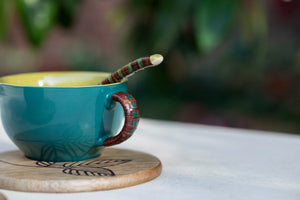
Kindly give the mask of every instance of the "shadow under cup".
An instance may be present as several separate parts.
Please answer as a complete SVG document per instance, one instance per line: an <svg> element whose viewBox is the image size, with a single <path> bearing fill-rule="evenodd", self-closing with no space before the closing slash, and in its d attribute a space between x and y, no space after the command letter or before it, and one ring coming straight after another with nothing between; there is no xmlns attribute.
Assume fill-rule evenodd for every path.
<svg viewBox="0 0 300 200"><path fill-rule="evenodd" d="M0 95L1 119L5 130L10 138L27 157L37 160L50 161L76 161L88 159L99 156L104 147L114 145L124 141L131 136L135 129L139 119L139 115L137 105L134 99L130 94L126 93L127 87L127 82L105 85L96 85L110 74L97 72L40 72L7 76L0 78ZM123 124L124 126L120 133L116 135ZM125 123L123 123L125 109ZM130 123L130 126L126 126L126 123ZM126 109L130 107L131 110Z"/></svg>

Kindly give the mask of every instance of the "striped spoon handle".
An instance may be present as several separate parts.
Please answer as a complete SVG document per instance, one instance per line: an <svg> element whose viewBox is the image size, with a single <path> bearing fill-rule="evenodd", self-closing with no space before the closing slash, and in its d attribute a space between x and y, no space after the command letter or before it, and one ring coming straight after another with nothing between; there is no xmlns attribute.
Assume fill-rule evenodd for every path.
<svg viewBox="0 0 300 200"><path fill-rule="evenodd" d="M113 73L101 82L101 85L110 84L120 82L124 79L127 78L132 75L136 72L146 68L148 67L152 67L160 64L163 60L163 56L162 56L158 54L156 54L146 57L140 58L124 66L120 69L117 71Z"/></svg>

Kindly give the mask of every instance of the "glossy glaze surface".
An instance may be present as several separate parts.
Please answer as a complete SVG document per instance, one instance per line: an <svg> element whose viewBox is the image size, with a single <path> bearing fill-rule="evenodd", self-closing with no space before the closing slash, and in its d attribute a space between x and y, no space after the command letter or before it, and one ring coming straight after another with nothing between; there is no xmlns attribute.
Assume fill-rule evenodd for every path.
<svg viewBox="0 0 300 200"><path fill-rule="evenodd" d="M95 72L84 72L72 71L70 72L50 72L28 73L20 74L5 76L0 78L0 83L2 83L19 86L29 86L50 87L75 87L92 86L99 85L98 83L109 75L109 73Z"/></svg>
<svg viewBox="0 0 300 200"><path fill-rule="evenodd" d="M122 107L116 104L111 98L114 93L127 90L127 82L102 86L96 85L100 80L98 78L104 78L107 74L100 73L78 72L60 72L56 74L50 73L38 73L21 75L9 76L0 79L1 111L2 122L5 130L13 142L24 152L26 156L33 159L51 161L74 161L88 159L98 156L103 148L103 146L96 145L101 138L106 138L115 134L121 125L124 113ZM38 86L42 79L44 86ZM57 83L50 86L48 86L51 81ZM58 77L55 81L55 76Z"/></svg>

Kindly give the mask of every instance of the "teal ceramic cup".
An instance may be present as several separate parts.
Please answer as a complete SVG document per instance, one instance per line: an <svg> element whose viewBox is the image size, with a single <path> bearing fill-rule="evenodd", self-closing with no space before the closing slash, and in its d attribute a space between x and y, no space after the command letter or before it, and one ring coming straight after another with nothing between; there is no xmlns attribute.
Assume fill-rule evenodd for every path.
<svg viewBox="0 0 300 200"><path fill-rule="evenodd" d="M61 161L78 161L93 158L99 156L105 147L115 145L124 141L130 137L136 129L139 119L139 110L136 102L132 95L127 92L127 82L105 85L96 85L102 80L110 74L105 73L92 72L41 72L37 73L29 73L0 77L0 100L1 118L4 129L9 137L24 154L28 158L36 160L60 162Z"/></svg>

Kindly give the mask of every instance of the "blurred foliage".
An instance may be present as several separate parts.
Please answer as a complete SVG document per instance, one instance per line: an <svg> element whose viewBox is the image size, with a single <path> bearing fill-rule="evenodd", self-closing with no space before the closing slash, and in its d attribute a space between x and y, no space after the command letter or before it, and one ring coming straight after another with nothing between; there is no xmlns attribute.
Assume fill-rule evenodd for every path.
<svg viewBox="0 0 300 200"><path fill-rule="evenodd" d="M0 2L0 41L3 41L6 37L7 31L6 33L7 20L6 22L7 8L7 0L3 0L1 1Z"/></svg>
<svg viewBox="0 0 300 200"><path fill-rule="evenodd" d="M248 1L232 0L228 2L205 0L200 1L186 0L161 1L157 0L130 0L119 9L123 14L123 18L127 17L134 21L131 27L127 29L125 42L136 56L156 52L163 54L165 58L164 66L159 69L152 71L152 76L142 77L148 79L139 85L140 91L152 88L153 92L161 91L162 95L170 95L171 99L178 98L191 101L196 100L204 101L208 104L220 105L225 104L223 97L237 94L248 86L254 88L261 76L257 75L263 71L262 67L265 54L267 30L264 2L258 0ZM145 99L149 99L146 92Z"/></svg>
<svg viewBox="0 0 300 200"><path fill-rule="evenodd" d="M133 25L129 30L129 44L134 46L134 51L144 51L148 49L164 53L169 53L175 47L181 47L182 52L192 53L202 53L209 52L219 46L234 33L238 33L242 44L246 43L251 44L256 40L259 42L264 41L266 37L266 20L264 2L257 0L252 1L238 0L230 0L225 3L221 1L201 0L203 1L185 0L168 0L164 1L154 0L130 0L125 5L127 12L123 12L123 16L119 16L126 19L129 16L131 20L134 20Z"/></svg>
<svg viewBox="0 0 300 200"><path fill-rule="evenodd" d="M136 87L132 86L142 102L141 108L144 113L149 113L148 117L183 120L216 124L215 119L205 119L209 113L217 111L215 115L224 116L220 125L229 124L225 121L239 121L240 116L251 116L252 121L265 121L271 126L275 126L273 121L287 122L299 127L297 123L300 118L300 110L296 111L297 104L289 101L299 98L290 93L292 84L299 84L299 72L294 63L297 46L290 45L285 52L281 51L281 47L270 44L268 36L267 13L266 1L256 0L230 0L225 3L221 1L205 0L198 1L188 0L129 0L116 10L118 18L113 18L119 26L121 17L126 27L119 27L125 32L124 43L136 57L154 52L163 54L165 58L163 65L136 78ZM229 112L237 113L233 119L223 114ZM196 107L188 107L194 102L198 103ZM239 122L233 123L228 125L239 126ZM200 110L195 115L191 114L196 109ZM181 115L190 108L186 116Z"/></svg>
<svg viewBox="0 0 300 200"><path fill-rule="evenodd" d="M92 32L85 37L95 36L90 40L80 40L82 35L83 31L70 43L60 43L55 51L46 55L64 55L59 69L78 70L93 70L114 71L124 63L117 64L122 57L127 62L139 57L155 53L161 53L165 58L164 63L156 68L148 70L130 78L129 89L137 98L143 117L148 117L242 127L255 127L271 129L275 126L284 126L283 131L300 132L300 126L298 122L300 118L300 93L295 91L300 90L300 63L299 34L290 32L300 31L300 27L294 26L292 18L299 15L291 15L300 11L299 1L294 0L290 1L278 0L271 1L251 0L230 0L226 1L210 0L124 0L112 10L109 10L107 18L110 24L122 39L123 43L118 54L113 52L108 62L101 53L107 47L97 39L95 46L100 46L97 52L92 44L101 32L97 29L91 29L85 27L95 26L94 15L89 16L85 26L78 27L86 32ZM16 7L16 12L24 28L27 38L34 47L41 47L51 29L57 25L67 28L72 28L73 21L79 7L87 1L76 0L14 0L0 0L0 41L8 38L7 20L11 7ZM23 60L28 63L28 70L34 70L29 66L40 65L36 54L8 50L0 55L1 60L12 60L5 66L16 66L14 70L1 69L3 73L10 73L20 71L19 67L24 65ZM38 70L54 70L52 63L46 65ZM270 24L270 18L280 21L275 26ZM99 1L88 1L91 4L100 5ZM270 15L271 10L276 9L276 15ZM16 54L22 61L13 58ZM100 28L107 29L112 27L102 27L98 24ZM289 22L293 26L286 26Z"/></svg>
<svg viewBox="0 0 300 200"><path fill-rule="evenodd" d="M62 0L64 1L56 0L18 0L14 1L4 0L0 0L0 39L5 37L6 30L7 28L8 8L11 4L15 4L16 7L27 36L31 43L32 44L37 47L41 45L42 42L46 37L50 29L56 24L60 24L66 27L70 26L73 20L74 13L81 2L81 0Z"/></svg>

